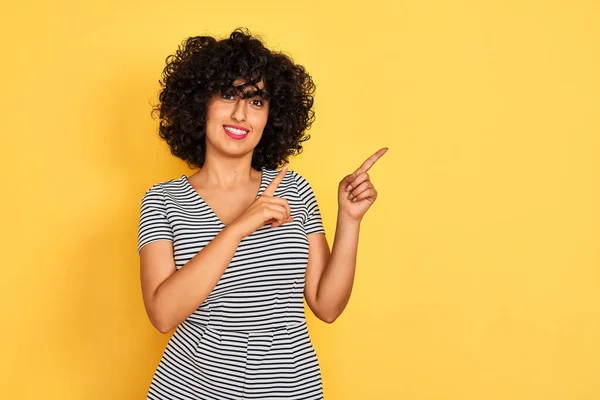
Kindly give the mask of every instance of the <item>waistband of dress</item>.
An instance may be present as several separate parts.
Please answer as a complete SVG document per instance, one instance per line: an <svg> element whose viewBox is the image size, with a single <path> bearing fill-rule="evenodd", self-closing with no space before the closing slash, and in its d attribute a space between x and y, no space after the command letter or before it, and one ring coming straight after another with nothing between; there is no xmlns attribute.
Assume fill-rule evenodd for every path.
<svg viewBox="0 0 600 400"><path fill-rule="evenodd" d="M306 320L298 322L289 323L265 324L269 327L245 328L234 327L236 326L215 324L211 322L207 323L186 320L185 323L209 330L226 332L239 333L262 333L283 330L288 330L296 328L300 328L306 326Z"/></svg>

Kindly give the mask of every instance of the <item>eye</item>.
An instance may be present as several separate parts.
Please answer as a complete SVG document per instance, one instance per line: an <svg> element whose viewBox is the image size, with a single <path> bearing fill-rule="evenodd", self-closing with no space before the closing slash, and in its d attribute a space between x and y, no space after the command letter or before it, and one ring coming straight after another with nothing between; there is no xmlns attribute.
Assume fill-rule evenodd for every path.
<svg viewBox="0 0 600 400"><path fill-rule="evenodd" d="M230 100L234 100L235 99L235 95L230 93L224 92L226 93L221 93L221 97L224 99Z"/></svg>
<svg viewBox="0 0 600 400"><path fill-rule="evenodd" d="M251 101L251 105L252 104L256 106L259 106L260 107L264 105L264 101L260 99L254 99Z"/></svg>

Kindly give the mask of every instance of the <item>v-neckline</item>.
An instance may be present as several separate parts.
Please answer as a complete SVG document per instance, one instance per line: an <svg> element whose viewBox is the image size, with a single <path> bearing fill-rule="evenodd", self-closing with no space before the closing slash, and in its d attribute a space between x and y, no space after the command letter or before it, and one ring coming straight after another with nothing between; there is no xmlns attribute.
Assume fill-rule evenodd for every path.
<svg viewBox="0 0 600 400"><path fill-rule="evenodd" d="M206 206L212 216L220 225L224 227L226 226L221 219L216 213L212 207L205 201L191 184L188 177L186 175L182 175L182 177L189 188L195 196L198 201ZM257 198L261 195L264 190L263 186L264 186L266 176L265 175L265 170L264 166L261 170L261 176L259 188L257 194L255 198Z"/></svg>

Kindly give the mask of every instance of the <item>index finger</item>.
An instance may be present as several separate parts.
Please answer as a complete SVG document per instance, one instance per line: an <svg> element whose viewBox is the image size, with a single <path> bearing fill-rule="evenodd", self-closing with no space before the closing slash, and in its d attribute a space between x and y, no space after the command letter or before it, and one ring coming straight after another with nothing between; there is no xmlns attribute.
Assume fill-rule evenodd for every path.
<svg viewBox="0 0 600 400"><path fill-rule="evenodd" d="M263 194L271 196L273 196L274 193L276 189L283 179L286 174L288 170L288 166L286 164L269 184L263 192Z"/></svg>
<svg viewBox="0 0 600 400"><path fill-rule="evenodd" d="M365 161L355 172L355 174L356 174L368 171L375 163L388 149L387 147L386 147L379 150Z"/></svg>

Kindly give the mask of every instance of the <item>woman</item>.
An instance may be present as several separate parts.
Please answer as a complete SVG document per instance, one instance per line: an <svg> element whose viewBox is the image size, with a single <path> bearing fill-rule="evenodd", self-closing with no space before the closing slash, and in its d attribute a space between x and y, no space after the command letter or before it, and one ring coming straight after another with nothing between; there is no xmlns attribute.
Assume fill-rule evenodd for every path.
<svg viewBox="0 0 600 400"><path fill-rule="evenodd" d="M312 112L314 85L306 71L283 54L270 51L246 31L236 30L226 39L218 41L210 37L190 37L166 63L159 100L160 136L169 144L172 153L200 171L152 186L142 198L138 239L143 299L150 322L163 334L175 329L156 370L148 392L148 399L323 399L319 364L306 327L303 298L317 317L330 324L341 314L349 299L353 282L360 220L378 195L366 172L387 149L382 149L340 182L337 229L331 254L325 235L317 201L309 183L299 173L278 167L288 162L289 156L300 153L314 116Z"/></svg>

